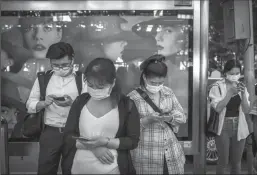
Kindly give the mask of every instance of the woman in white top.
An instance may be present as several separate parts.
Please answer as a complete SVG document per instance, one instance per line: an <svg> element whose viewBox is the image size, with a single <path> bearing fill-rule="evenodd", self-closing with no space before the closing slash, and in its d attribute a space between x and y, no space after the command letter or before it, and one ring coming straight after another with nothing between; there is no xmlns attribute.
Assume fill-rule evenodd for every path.
<svg viewBox="0 0 257 175"><path fill-rule="evenodd" d="M65 140L69 142L74 142L74 147L70 149L70 154L75 154L71 171L72 174L135 174L135 170L133 166L130 154L130 150L136 148L138 144L140 133L140 121L137 109L133 101L124 95L121 94L116 82L116 70L112 61L104 58L98 58L89 63L86 69L85 74L88 88L88 92L81 95L74 101L69 114L65 128ZM86 140L79 138L78 137L86 138Z"/></svg>
<svg viewBox="0 0 257 175"><path fill-rule="evenodd" d="M231 174L240 174L241 168L241 160L245 144L245 140L249 134L248 125L245 116L249 111L249 95L245 86L243 83L238 81L240 77L241 69L241 64L236 60L230 60L225 63L224 70L225 79L220 80L215 83L210 90L209 96L211 100L211 104L214 109L219 113L219 119L218 136L216 136L216 144L219 157L218 162L216 173L219 174L224 174L227 163L228 165L229 156L231 159Z"/></svg>

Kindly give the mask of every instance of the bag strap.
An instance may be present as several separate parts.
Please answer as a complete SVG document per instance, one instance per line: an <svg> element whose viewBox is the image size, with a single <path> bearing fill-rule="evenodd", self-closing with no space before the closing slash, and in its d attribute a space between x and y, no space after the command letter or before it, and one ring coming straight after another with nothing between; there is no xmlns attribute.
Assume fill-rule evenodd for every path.
<svg viewBox="0 0 257 175"><path fill-rule="evenodd" d="M82 72L78 71L76 71L76 77L75 78L78 91L79 95L81 94L82 90L83 78L82 80L83 76L82 78Z"/></svg>
<svg viewBox="0 0 257 175"><path fill-rule="evenodd" d="M154 111L160 113L161 114L162 113L160 109L156 106L147 94L147 93L142 90L143 89L137 88L136 90L147 103L152 107Z"/></svg>
<svg viewBox="0 0 257 175"><path fill-rule="evenodd" d="M38 72L37 74L40 90L40 100L45 100L46 93L46 89L49 81L53 73L50 69L49 71L45 72Z"/></svg>

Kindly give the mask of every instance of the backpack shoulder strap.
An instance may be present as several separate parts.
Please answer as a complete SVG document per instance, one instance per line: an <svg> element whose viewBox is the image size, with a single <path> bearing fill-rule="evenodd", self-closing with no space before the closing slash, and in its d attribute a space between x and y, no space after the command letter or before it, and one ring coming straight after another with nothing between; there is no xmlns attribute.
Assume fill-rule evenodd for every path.
<svg viewBox="0 0 257 175"><path fill-rule="evenodd" d="M155 112L162 113L160 109L156 106L147 94L147 93L142 90L143 89L137 88L136 90L145 101L152 107Z"/></svg>
<svg viewBox="0 0 257 175"><path fill-rule="evenodd" d="M82 78L82 72L78 71L76 73L76 78L75 76L76 82L76 83L79 95L81 94L82 90L83 78L82 80L83 76Z"/></svg>
<svg viewBox="0 0 257 175"><path fill-rule="evenodd" d="M40 100L45 100L46 92L47 85L53 73L52 71L49 71L45 72L38 72L37 74L40 90Z"/></svg>

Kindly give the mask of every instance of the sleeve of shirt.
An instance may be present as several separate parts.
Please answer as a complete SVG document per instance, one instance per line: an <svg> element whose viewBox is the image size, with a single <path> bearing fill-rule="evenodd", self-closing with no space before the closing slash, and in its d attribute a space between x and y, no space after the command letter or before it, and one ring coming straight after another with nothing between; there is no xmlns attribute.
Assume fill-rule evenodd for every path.
<svg viewBox="0 0 257 175"><path fill-rule="evenodd" d="M135 98L136 100L136 95L135 91L130 92L127 96L133 101L134 101L135 104L138 110L138 105L140 105L136 102ZM140 123L140 132L141 132L146 128L143 124L142 120L144 116L141 116L139 113Z"/></svg>
<svg viewBox="0 0 257 175"><path fill-rule="evenodd" d="M210 89L209 96L209 97L211 101L211 105L215 110L216 108L218 103L223 100L223 99L220 93L219 88L218 86L214 86Z"/></svg>
<svg viewBox="0 0 257 175"><path fill-rule="evenodd" d="M38 112L36 110L36 106L37 104L40 100L40 89L38 79L36 79L32 88L28 99L26 103L26 107L28 111L28 113L34 113Z"/></svg>
<svg viewBox="0 0 257 175"><path fill-rule="evenodd" d="M119 138L120 142L120 144L118 150L132 150L136 148L137 148L140 136L140 123L139 114L137 108L135 104L132 100L129 100L129 101L131 108L128 115L126 123L126 136L124 137Z"/></svg>
<svg viewBox="0 0 257 175"><path fill-rule="evenodd" d="M172 102L172 110L169 114L170 118L171 119L167 121L167 122L173 125L182 124L187 122L187 118L184 112L182 107L178 101L175 95L173 94L171 98Z"/></svg>

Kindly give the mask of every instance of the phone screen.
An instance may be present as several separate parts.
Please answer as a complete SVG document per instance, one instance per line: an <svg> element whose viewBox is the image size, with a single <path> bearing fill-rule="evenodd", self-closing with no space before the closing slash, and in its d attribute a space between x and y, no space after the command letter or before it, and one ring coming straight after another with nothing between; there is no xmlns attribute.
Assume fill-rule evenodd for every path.
<svg viewBox="0 0 257 175"><path fill-rule="evenodd" d="M55 97L54 99L58 101L65 101L65 98L63 97Z"/></svg>

